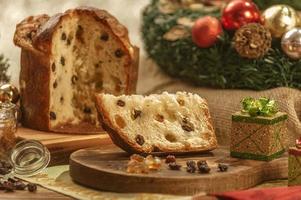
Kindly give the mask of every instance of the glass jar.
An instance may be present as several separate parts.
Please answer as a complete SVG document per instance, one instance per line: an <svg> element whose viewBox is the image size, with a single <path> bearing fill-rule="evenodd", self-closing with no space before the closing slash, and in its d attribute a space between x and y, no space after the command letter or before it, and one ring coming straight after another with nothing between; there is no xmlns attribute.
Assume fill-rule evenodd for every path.
<svg viewBox="0 0 301 200"><path fill-rule="evenodd" d="M49 164L50 158L50 154L48 150L41 142L34 140L22 140L17 143L17 135L16 137L18 122L18 110L16 105L11 103L0 103L0 168L0 175L3 176L7 176L7 177L16 175L21 176L31 176L36 174L42 171Z"/></svg>
<svg viewBox="0 0 301 200"><path fill-rule="evenodd" d="M15 145L16 143L17 122L17 108L15 104L9 103L0 103L0 159L8 159L9 157L9 153Z"/></svg>

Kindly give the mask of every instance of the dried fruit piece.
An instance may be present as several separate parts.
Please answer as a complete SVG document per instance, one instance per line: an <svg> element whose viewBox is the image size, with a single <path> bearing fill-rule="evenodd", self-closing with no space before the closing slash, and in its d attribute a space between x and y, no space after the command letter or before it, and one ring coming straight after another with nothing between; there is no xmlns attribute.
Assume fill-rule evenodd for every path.
<svg viewBox="0 0 301 200"><path fill-rule="evenodd" d="M78 40L82 43L84 43L83 33L84 31L83 27L80 25L78 25L76 33L76 35L75 35Z"/></svg>
<svg viewBox="0 0 301 200"><path fill-rule="evenodd" d="M121 58L124 54L124 53L121 49L117 49L115 52L115 56L119 58Z"/></svg>
<svg viewBox="0 0 301 200"><path fill-rule="evenodd" d="M165 139L169 141L169 142L173 142L172 143L177 141L177 137L173 134L172 133L168 133L165 135Z"/></svg>
<svg viewBox="0 0 301 200"><path fill-rule="evenodd" d="M60 61L63 66L65 65L65 58L62 56L61 55Z"/></svg>
<svg viewBox="0 0 301 200"><path fill-rule="evenodd" d="M68 47L71 43L71 39L68 38L67 41L67 42Z"/></svg>
<svg viewBox="0 0 301 200"><path fill-rule="evenodd" d="M2 185L6 193L7 192L13 192L14 191L14 187L13 183L8 181L4 181Z"/></svg>
<svg viewBox="0 0 301 200"><path fill-rule="evenodd" d="M146 165L147 165L150 170L159 170L161 167L161 159L157 157L151 156L153 155L148 155L145 159L144 161Z"/></svg>
<svg viewBox="0 0 301 200"><path fill-rule="evenodd" d="M92 112L91 108L86 106L85 105L83 112L87 114L91 114Z"/></svg>
<svg viewBox="0 0 301 200"><path fill-rule="evenodd" d="M139 162L143 162L144 161L144 157L140 155L136 154L134 154L130 156L130 160L135 160Z"/></svg>
<svg viewBox="0 0 301 200"><path fill-rule="evenodd" d="M145 142L144 137L142 135L138 134L135 138L135 140L141 147Z"/></svg>
<svg viewBox="0 0 301 200"><path fill-rule="evenodd" d="M50 114L50 119L52 120L56 120L56 113L51 111Z"/></svg>
<svg viewBox="0 0 301 200"><path fill-rule="evenodd" d="M185 101L182 99L177 99L177 103L178 102L180 106L184 106L185 105Z"/></svg>
<svg viewBox="0 0 301 200"><path fill-rule="evenodd" d="M165 121L164 120L164 116L160 114L158 114L155 116L155 120L161 122Z"/></svg>
<svg viewBox="0 0 301 200"><path fill-rule="evenodd" d="M27 186L29 192L36 192L37 188L37 185L33 183L29 183Z"/></svg>
<svg viewBox="0 0 301 200"><path fill-rule="evenodd" d="M53 73L54 71L55 73L56 67L55 62L54 64L53 62L51 68Z"/></svg>
<svg viewBox="0 0 301 200"><path fill-rule="evenodd" d="M170 163L168 164L169 168L169 169L174 170L180 170L181 166L182 165L180 165L175 162Z"/></svg>
<svg viewBox="0 0 301 200"><path fill-rule="evenodd" d="M124 107L125 106L125 102L122 100L118 100L116 104L121 107Z"/></svg>
<svg viewBox="0 0 301 200"><path fill-rule="evenodd" d="M194 131L194 125L190 122L189 122L188 118L184 117L182 120L182 129L188 132Z"/></svg>
<svg viewBox="0 0 301 200"><path fill-rule="evenodd" d="M197 169L197 165L195 161L191 160L189 161L187 161L186 164L187 166L186 171L190 173L195 173L196 169Z"/></svg>
<svg viewBox="0 0 301 200"><path fill-rule="evenodd" d="M132 112L132 119L134 120L138 118L138 117L142 117L141 116L142 111L140 110L134 109Z"/></svg>
<svg viewBox="0 0 301 200"><path fill-rule="evenodd" d="M127 165L127 172L130 173L135 173L139 174L140 173L147 173L149 172L149 168L148 167L144 162L140 162L135 160L130 160Z"/></svg>
<svg viewBox="0 0 301 200"><path fill-rule="evenodd" d="M210 168L205 160L201 160L197 162L197 166L200 173L209 173L211 169Z"/></svg>
<svg viewBox="0 0 301 200"><path fill-rule="evenodd" d="M23 190L27 187L26 186L22 181L16 181L14 184L15 189L18 190Z"/></svg>
<svg viewBox="0 0 301 200"><path fill-rule="evenodd" d="M118 128L124 128L126 126L126 122L124 120L121 116L117 114L116 116L115 114L115 120L116 124L120 127Z"/></svg>
<svg viewBox="0 0 301 200"><path fill-rule="evenodd" d="M58 86L56 79L53 84L53 88L57 88L57 84Z"/></svg>
<svg viewBox="0 0 301 200"><path fill-rule="evenodd" d="M67 36L65 35L67 34L63 32L61 36L61 40L66 40Z"/></svg>
<svg viewBox="0 0 301 200"><path fill-rule="evenodd" d="M71 79L72 84L76 84L77 80L78 82L78 77L75 75L73 75Z"/></svg>
<svg viewBox="0 0 301 200"><path fill-rule="evenodd" d="M109 37L108 33L104 32L103 32L100 37L101 40L104 41L108 41Z"/></svg>
<svg viewBox="0 0 301 200"><path fill-rule="evenodd" d="M173 163L174 162L175 164L176 160L176 157L173 155L168 155L165 160L165 163L169 164L167 163Z"/></svg>
<svg viewBox="0 0 301 200"><path fill-rule="evenodd" d="M228 169L228 165L219 163L218 166L220 172L226 172Z"/></svg>

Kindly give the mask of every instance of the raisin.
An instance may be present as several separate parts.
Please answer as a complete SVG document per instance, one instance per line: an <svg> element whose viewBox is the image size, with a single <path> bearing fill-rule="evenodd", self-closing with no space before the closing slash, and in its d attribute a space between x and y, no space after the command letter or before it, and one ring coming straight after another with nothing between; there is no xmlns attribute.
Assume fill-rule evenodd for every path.
<svg viewBox="0 0 301 200"><path fill-rule="evenodd" d="M23 190L27 187L26 186L22 181L18 181L14 183L14 186L16 190Z"/></svg>
<svg viewBox="0 0 301 200"><path fill-rule="evenodd" d="M87 114L91 114L92 111L91 108L87 107L85 107L83 111L83 112Z"/></svg>
<svg viewBox="0 0 301 200"><path fill-rule="evenodd" d="M206 161L204 160L199 160L197 163L198 168L199 167L203 165L208 165Z"/></svg>
<svg viewBox="0 0 301 200"><path fill-rule="evenodd" d="M185 105L185 101L181 99L178 99L177 102L178 102L180 106L184 106Z"/></svg>
<svg viewBox="0 0 301 200"><path fill-rule="evenodd" d="M65 59L62 55L60 61L63 66L65 65Z"/></svg>
<svg viewBox="0 0 301 200"><path fill-rule="evenodd" d="M145 142L145 141L143 136L138 134L135 138L135 140L141 147Z"/></svg>
<svg viewBox="0 0 301 200"><path fill-rule="evenodd" d="M190 122L189 122L188 118L184 117L182 120L182 129L188 132L194 131L194 127L192 123Z"/></svg>
<svg viewBox="0 0 301 200"><path fill-rule="evenodd" d="M37 189L37 185L33 183L29 183L27 186L29 192L35 192Z"/></svg>
<svg viewBox="0 0 301 200"><path fill-rule="evenodd" d="M55 62L54 64L53 62L51 68L53 73L54 71L55 73L56 67Z"/></svg>
<svg viewBox="0 0 301 200"><path fill-rule="evenodd" d="M53 88L57 88L57 84L58 86L56 79L53 84Z"/></svg>
<svg viewBox="0 0 301 200"><path fill-rule="evenodd" d="M171 163L175 163L176 161L176 157L173 155L168 155L165 160L165 163L168 163L166 164Z"/></svg>
<svg viewBox="0 0 301 200"><path fill-rule="evenodd" d="M67 42L68 47L71 43L71 41L68 37Z"/></svg>
<svg viewBox="0 0 301 200"><path fill-rule="evenodd" d="M118 106L123 107L125 106L125 102L121 100L118 100L117 103Z"/></svg>
<svg viewBox="0 0 301 200"><path fill-rule="evenodd" d="M205 160L201 160L197 162L197 166L200 173L209 173L211 169L210 168Z"/></svg>
<svg viewBox="0 0 301 200"><path fill-rule="evenodd" d="M187 167L195 167L195 169L197 165L195 161L191 160L186 162Z"/></svg>
<svg viewBox="0 0 301 200"><path fill-rule="evenodd" d="M158 113L155 117L156 120L160 122L163 122L164 120L164 116L159 114Z"/></svg>
<svg viewBox="0 0 301 200"><path fill-rule="evenodd" d="M75 75L73 75L71 79L72 84L76 84L77 80L78 82L78 77Z"/></svg>
<svg viewBox="0 0 301 200"><path fill-rule="evenodd" d="M52 120L56 120L56 113L51 111L50 114L50 119Z"/></svg>
<svg viewBox="0 0 301 200"><path fill-rule="evenodd" d="M67 37L65 33L63 32L61 36L61 40L66 40Z"/></svg>
<svg viewBox="0 0 301 200"><path fill-rule="evenodd" d="M82 43L84 43L83 34L84 29L83 28L81 25L78 25L76 33L76 38Z"/></svg>
<svg viewBox="0 0 301 200"><path fill-rule="evenodd" d="M97 62L94 66L96 69L99 68L99 64Z"/></svg>
<svg viewBox="0 0 301 200"><path fill-rule="evenodd" d="M103 41L108 41L109 37L108 33L105 32L101 34L100 39Z"/></svg>
<svg viewBox="0 0 301 200"><path fill-rule="evenodd" d="M220 172L226 172L228 169L228 165L219 163L218 166Z"/></svg>
<svg viewBox="0 0 301 200"><path fill-rule="evenodd" d="M194 130L192 127L186 124L184 125L182 125L182 129L188 132L190 132Z"/></svg>
<svg viewBox="0 0 301 200"><path fill-rule="evenodd" d="M64 96L60 97L60 102L63 103L64 101L64 97L62 97Z"/></svg>
<svg viewBox="0 0 301 200"><path fill-rule="evenodd" d="M132 113L132 117L133 119L137 119L138 117L142 117L141 116L142 111L134 109Z"/></svg>
<svg viewBox="0 0 301 200"><path fill-rule="evenodd" d="M102 89L103 85L103 82L101 81L99 81L95 83L95 88L98 89Z"/></svg>
<svg viewBox="0 0 301 200"><path fill-rule="evenodd" d="M200 173L209 173L211 169L210 169L208 165L202 165L198 168Z"/></svg>
<svg viewBox="0 0 301 200"><path fill-rule="evenodd" d="M6 192L13 192L14 190L14 184L13 183L8 181L4 181L3 184L2 184L5 191Z"/></svg>
<svg viewBox="0 0 301 200"><path fill-rule="evenodd" d="M124 54L124 53L121 49L117 49L115 52L115 56L119 58L121 58Z"/></svg>
<svg viewBox="0 0 301 200"><path fill-rule="evenodd" d="M182 165L180 165L175 162L170 163L168 164L169 168L169 169L174 170L180 170L181 166Z"/></svg>

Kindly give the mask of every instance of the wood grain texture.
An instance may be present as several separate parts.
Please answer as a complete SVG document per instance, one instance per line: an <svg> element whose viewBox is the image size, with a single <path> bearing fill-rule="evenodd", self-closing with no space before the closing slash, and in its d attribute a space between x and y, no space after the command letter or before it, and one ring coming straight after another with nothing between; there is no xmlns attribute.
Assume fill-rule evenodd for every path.
<svg viewBox="0 0 301 200"><path fill-rule="evenodd" d="M187 160L206 160L211 168L211 174L201 174L197 173L193 174L187 173L185 167L182 167L181 171L170 171L164 163L161 171L147 174L132 174L126 173L126 164L130 156L115 147L108 149L84 149L73 153L70 158L70 174L74 181L86 186L102 190L118 192L144 192L187 195L192 195L201 192L219 192L249 188L268 180L287 177L287 155L278 159L269 162L248 160L242 160L229 157L229 150L225 148L220 148L208 154L197 154L186 156L179 156L176 161L184 166ZM220 173L217 169L217 163L226 163L230 166L228 172Z"/></svg>
<svg viewBox="0 0 301 200"><path fill-rule="evenodd" d="M49 150L51 154L51 159L50 166L62 164L68 164L70 154L75 151L84 148L93 147L102 145L107 144L111 144L111 141L108 135L104 131L102 134L92 135L65 134L60 134L49 132L38 131L26 128L20 127L17 132L18 137L22 139L34 139L39 141L43 143Z"/></svg>
<svg viewBox="0 0 301 200"><path fill-rule="evenodd" d="M28 190L22 191L8 192L0 191L0 199L3 200L40 200L44 199L51 200L72 200L73 198L57 193L50 190L48 190L42 187L38 186L38 188L36 192L34 193L26 191Z"/></svg>

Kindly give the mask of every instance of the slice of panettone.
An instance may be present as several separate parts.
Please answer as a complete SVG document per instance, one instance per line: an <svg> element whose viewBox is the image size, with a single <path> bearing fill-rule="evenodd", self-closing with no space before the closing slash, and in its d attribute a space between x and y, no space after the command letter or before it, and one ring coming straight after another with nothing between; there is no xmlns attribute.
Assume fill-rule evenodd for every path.
<svg viewBox="0 0 301 200"><path fill-rule="evenodd" d="M117 96L102 93L96 96L96 106L100 116L100 120L104 128L109 134L116 145L128 152L145 153L159 152L172 153L199 152L214 150L217 146L217 142L206 101L198 95L184 92L179 92L172 94L165 92L161 94L153 94L148 96L136 95L125 95Z"/></svg>

